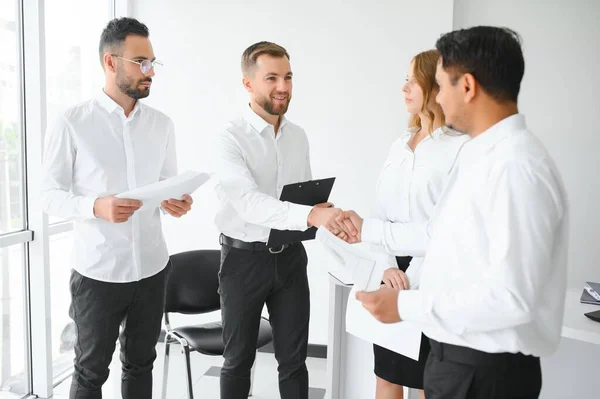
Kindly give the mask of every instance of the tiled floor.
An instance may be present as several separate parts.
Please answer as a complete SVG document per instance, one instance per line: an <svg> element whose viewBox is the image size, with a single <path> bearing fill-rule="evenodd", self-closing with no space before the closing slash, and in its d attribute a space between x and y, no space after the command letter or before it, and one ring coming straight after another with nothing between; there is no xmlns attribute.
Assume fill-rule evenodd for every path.
<svg viewBox="0 0 600 399"><path fill-rule="evenodd" d="M219 399L219 374L223 359L219 357L209 357L192 352L191 356L194 397L201 399ZM257 357L252 399L279 399L277 377L277 364L272 354L266 353L258 353ZM173 345L171 351L168 377L167 394L167 399L182 399L187 398L185 378L185 363L183 355L178 349L177 345ZM323 399L325 395L326 377L326 359L308 358L307 363L311 387L309 399ZM120 391L121 373L117 349L110 367L111 373L109 379L103 388L103 399L116 399L121 398ZM162 387L162 375L164 366L163 343L157 346L158 354L154 369L153 398L159 399ZM69 378L55 388L54 399L68 399L68 395L71 379Z"/></svg>

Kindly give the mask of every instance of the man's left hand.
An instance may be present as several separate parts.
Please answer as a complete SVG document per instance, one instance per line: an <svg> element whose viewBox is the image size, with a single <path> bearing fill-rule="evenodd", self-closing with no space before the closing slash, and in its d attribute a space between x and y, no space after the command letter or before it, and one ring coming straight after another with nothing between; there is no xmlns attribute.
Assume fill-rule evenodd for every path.
<svg viewBox="0 0 600 399"><path fill-rule="evenodd" d="M166 200L161 203L161 207L168 213L172 216L178 218L184 215L191 210L192 205L193 201L192 197L186 194L180 200L172 199Z"/></svg>

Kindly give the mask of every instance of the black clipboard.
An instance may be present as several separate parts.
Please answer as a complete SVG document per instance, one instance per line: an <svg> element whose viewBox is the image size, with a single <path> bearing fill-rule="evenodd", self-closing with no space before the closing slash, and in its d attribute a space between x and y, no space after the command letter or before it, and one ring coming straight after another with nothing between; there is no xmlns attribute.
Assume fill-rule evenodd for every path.
<svg viewBox="0 0 600 399"><path fill-rule="evenodd" d="M280 200L302 205L313 206L322 203L328 202L329 197L335 181L335 177L285 185L280 196ZM317 229L313 227L304 231L292 230L281 230L271 229L267 244L268 248L276 248L284 245L302 241L311 240L315 238Z"/></svg>

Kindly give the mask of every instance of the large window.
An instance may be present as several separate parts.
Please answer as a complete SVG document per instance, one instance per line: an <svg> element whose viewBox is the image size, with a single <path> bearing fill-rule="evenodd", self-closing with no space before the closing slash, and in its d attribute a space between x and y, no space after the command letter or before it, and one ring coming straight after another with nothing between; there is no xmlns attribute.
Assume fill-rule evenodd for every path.
<svg viewBox="0 0 600 399"><path fill-rule="evenodd" d="M17 398L33 394L45 397L52 395L52 380L46 372L51 366L53 379L68 375L72 369L74 330L68 315L70 296L68 286L71 267L70 257L73 234L68 223L48 226L39 206L38 190L41 173L42 136L47 124L53 124L59 114L99 92L103 88L104 78L98 55L99 38L103 28L112 17L115 9L126 10L126 0L47 0L42 2L18 0L0 0L0 399ZM50 217L50 223L60 221ZM48 317L52 321L48 330Z"/></svg>
<svg viewBox="0 0 600 399"><path fill-rule="evenodd" d="M0 397L20 397L30 392L29 380L28 343L27 337L24 274L26 269L24 245L13 238L15 233L24 229L26 220L25 215L23 140L21 117L22 94L20 52L20 28L18 18L18 8L19 4L17 0L0 0L0 239L0 279Z"/></svg>
<svg viewBox="0 0 600 399"><path fill-rule="evenodd" d="M7 392L20 396L29 393L29 386L27 352L27 331L25 327L24 284L24 243L0 248L0 304L2 317L0 321L0 363L0 398L9 397Z"/></svg>
<svg viewBox="0 0 600 399"><path fill-rule="evenodd" d="M24 229L23 166L23 145L21 125L21 100L19 34L17 19L17 0L0 0L0 234Z"/></svg>

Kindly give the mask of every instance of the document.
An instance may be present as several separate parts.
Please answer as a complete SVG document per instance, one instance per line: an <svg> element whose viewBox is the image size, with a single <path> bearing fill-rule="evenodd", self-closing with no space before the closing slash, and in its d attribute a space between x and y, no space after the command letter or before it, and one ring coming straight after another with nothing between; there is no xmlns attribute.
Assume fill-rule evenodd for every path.
<svg viewBox="0 0 600 399"><path fill-rule="evenodd" d="M211 175L206 173L201 173L190 170L171 178L154 183L125 192L116 195L117 198L133 199L141 201L144 205L137 211L153 210L160 206L162 201L170 199L180 199L185 194L191 194L210 179Z"/></svg>
<svg viewBox="0 0 600 399"><path fill-rule="evenodd" d="M386 254L367 252L362 250L340 239L334 235L324 227L320 227L317 231L316 235L317 239L323 244L328 252L337 262L343 268L343 275L352 276L352 282L355 288L361 291L374 291L380 288L383 273L389 266Z"/></svg>
<svg viewBox="0 0 600 399"><path fill-rule="evenodd" d="M348 300L346 314L346 331L355 336L368 342L373 343L397 353L401 354L415 360L419 359L422 331L416 323L402 321L402 322L391 324L385 324L378 321L363 307L361 302L357 300L355 296L358 290L354 286L350 293Z"/></svg>
<svg viewBox="0 0 600 399"><path fill-rule="evenodd" d="M368 342L373 343L418 361L419 356L422 333L418 325L410 322L401 322L393 324L385 324L378 321L363 307L361 302L356 299L356 291L375 291L380 288L384 270L390 267L388 257L384 254L364 251L340 239L323 227L319 227L316 236L341 267L342 273L338 273L352 278L353 287L348 298L346 314L346 331L351 334Z"/></svg>

